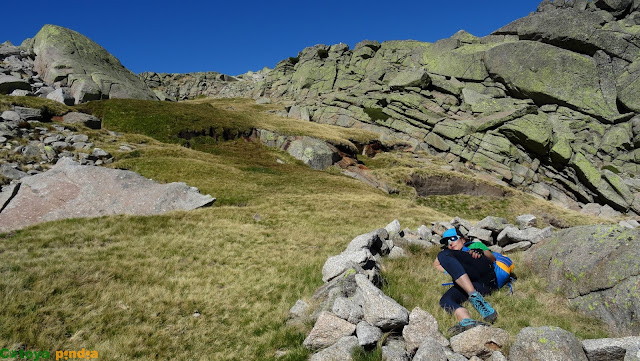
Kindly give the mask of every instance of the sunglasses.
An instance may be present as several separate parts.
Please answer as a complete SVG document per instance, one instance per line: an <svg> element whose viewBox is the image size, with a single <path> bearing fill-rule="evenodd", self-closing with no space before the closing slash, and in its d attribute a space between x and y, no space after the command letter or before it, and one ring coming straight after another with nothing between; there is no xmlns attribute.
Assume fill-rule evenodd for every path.
<svg viewBox="0 0 640 361"><path fill-rule="evenodd" d="M444 238L444 241L448 242L447 243L447 245L451 245L451 244L459 239L459 237L457 236L452 236Z"/></svg>

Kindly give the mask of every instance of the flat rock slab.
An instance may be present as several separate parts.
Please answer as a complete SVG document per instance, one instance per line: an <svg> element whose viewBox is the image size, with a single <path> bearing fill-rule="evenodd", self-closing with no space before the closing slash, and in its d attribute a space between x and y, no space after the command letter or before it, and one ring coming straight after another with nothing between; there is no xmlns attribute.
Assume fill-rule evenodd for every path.
<svg viewBox="0 0 640 361"><path fill-rule="evenodd" d="M22 178L19 190L9 201L0 214L0 233L18 229L41 222L71 218L79 218L121 214L142 215L153 215L175 210L190 210L211 205L216 200L212 196L200 194L196 188L188 186L184 183L159 184L134 172L93 166L83 166L67 158L63 158L49 171L39 174Z"/></svg>

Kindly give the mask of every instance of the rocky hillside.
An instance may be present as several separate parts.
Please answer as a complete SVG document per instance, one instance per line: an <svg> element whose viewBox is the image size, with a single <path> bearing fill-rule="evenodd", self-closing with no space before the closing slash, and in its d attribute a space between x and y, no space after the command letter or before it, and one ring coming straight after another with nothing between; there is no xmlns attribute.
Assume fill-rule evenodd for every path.
<svg viewBox="0 0 640 361"><path fill-rule="evenodd" d="M202 95L220 97L266 97L286 103L286 115L322 123L373 130L388 138L404 140L416 150L428 150L452 163L490 174L498 180L568 207L589 212L592 203L607 204L621 212L640 213L639 183L635 178L639 173L640 93L640 5L631 0L557 1L544 0L535 12L480 38L461 30L450 38L431 43L415 41L360 42L352 50L346 44L316 45L278 63L275 68L233 77L215 73L175 74L142 73L142 77L151 88L165 92L169 98L184 99Z"/></svg>
<svg viewBox="0 0 640 361"><path fill-rule="evenodd" d="M0 44L0 94L27 95L36 95L59 101L70 105L94 100L116 98L128 98L156 100L156 95L137 76L123 66L120 61L102 47L85 36L69 29L53 25L45 25L32 39L26 39L19 47L7 42Z"/></svg>

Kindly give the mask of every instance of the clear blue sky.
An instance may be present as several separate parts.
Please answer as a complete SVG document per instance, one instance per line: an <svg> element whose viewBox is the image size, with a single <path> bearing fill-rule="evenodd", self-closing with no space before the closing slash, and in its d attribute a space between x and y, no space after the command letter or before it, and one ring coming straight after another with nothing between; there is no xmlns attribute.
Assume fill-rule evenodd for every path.
<svg viewBox="0 0 640 361"><path fill-rule="evenodd" d="M523 17L536 10L540 0L412 1L341 0L307 1L253 1L131 0L85 1L71 0L65 1L33 0L28 2L10 1L2 4L3 15L0 42L8 40L17 45L27 38L34 36L44 24L48 23L70 28L87 36L105 48L120 60L124 66L136 73L147 71L178 73L202 71L213 71L233 75L259 70L266 66L272 68L282 59L293 56L306 47L321 44L347 43L351 48L358 42L365 39L381 41L410 39L430 42L449 37L461 28L477 36L484 36L516 19Z"/></svg>

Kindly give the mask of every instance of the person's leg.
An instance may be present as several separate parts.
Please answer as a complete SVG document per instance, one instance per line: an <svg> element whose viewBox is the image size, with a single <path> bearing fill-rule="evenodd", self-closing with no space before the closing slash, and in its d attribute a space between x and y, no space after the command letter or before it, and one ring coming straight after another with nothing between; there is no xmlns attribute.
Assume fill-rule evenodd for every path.
<svg viewBox="0 0 640 361"><path fill-rule="evenodd" d="M469 301L480 314L484 320L489 322L494 323L498 316L497 311L484 299L483 295L486 295L492 292L495 289L482 283L474 282L474 288L478 291L469 295Z"/></svg>
<svg viewBox="0 0 640 361"><path fill-rule="evenodd" d="M447 249L440 252L437 257L440 264L451 276L457 286L451 288L448 292L455 288L459 294L463 295L464 299L457 299L452 301L457 301L447 306L452 311L447 311L465 319L469 314L467 310L461 310L456 314L456 310L462 307L461 304L468 298L471 303L481 315L485 321L494 322L497 318L498 314L487 301L483 298L482 293L476 290L476 285L483 288L482 290L486 295L492 290L481 283L471 281L462 263L457 257L471 257L468 253L453 251ZM441 306L446 309L442 302L445 296L441 300ZM493 272L489 267L486 271ZM465 261L464 264L474 264ZM465 296L462 292L466 292Z"/></svg>
<svg viewBox="0 0 640 361"><path fill-rule="evenodd" d="M447 249L440 252L437 257L439 261L441 266L450 274L455 283L459 286L468 294L470 294L476 291L465 269L462 264L458 259L457 256L461 256Z"/></svg>
<svg viewBox="0 0 640 361"><path fill-rule="evenodd" d="M454 281L466 273L466 271L462 264L456 257L458 251L453 251L446 249L438 253L437 258L440 264L451 277Z"/></svg>
<svg viewBox="0 0 640 361"><path fill-rule="evenodd" d="M465 273L457 279L456 278L454 282L462 288L467 294L471 294L477 290L467 274Z"/></svg>
<svg viewBox="0 0 640 361"><path fill-rule="evenodd" d="M456 315L456 312L460 312L457 310L463 309L461 304L468 299L468 295L463 290L455 286L448 289L443 295L440 300L440 305L443 309L449 313Z"/></svg>
<svg viewBox="0 0 640 361"><path fill-rule="evenodd" d="M447 290L440 300L440 306L448 312L453 314L457 319L458 322L448 330L448 334L452 336L456 335L469 329L481 325L488 325L486 324L472 319L467 309L461 306L462 303L467 300L468 296L465 291L458 286L454 286Z"/></svg>
<svg viewBox="0 0 640 361"><path fill-rule="evenodd" d="M456 309L453 314L459 322L465 319L471 319L471 316L469 312L466 308L462 307L460 307Z"/></svg>

